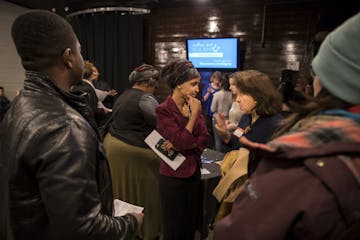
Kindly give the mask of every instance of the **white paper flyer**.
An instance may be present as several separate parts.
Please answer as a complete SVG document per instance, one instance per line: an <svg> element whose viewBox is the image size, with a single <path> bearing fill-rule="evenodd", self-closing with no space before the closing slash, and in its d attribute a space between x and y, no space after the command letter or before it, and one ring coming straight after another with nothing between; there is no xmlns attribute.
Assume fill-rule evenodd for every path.
<svg viewBox="0 0 360 240"><path fill-rule="evenodd" d="M156 147L157 144L163 140L166 140L155 130L154 130L146 137L145 141L154 152L164 161L174 170L175 170L184 162L185 158L181 153L179 153L172 155L175 157L172 159L167 156L169 155L166 155L158 150Z"/></svg>

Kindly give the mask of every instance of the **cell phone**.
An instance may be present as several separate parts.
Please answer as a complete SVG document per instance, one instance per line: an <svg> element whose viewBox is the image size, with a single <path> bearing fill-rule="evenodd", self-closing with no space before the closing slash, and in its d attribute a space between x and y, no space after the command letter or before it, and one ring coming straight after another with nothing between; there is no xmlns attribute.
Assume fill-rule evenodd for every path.
<svg viewBox="0 0 360 240"><path fill-rule="evenodd" d="M166 156L171 160L174 160L176 157L178 153L178 152L173 149L166 150L165 146L164 142L165 144L165 139L160 139L155 146L156 149L160 151L160 152Z"/></svg>

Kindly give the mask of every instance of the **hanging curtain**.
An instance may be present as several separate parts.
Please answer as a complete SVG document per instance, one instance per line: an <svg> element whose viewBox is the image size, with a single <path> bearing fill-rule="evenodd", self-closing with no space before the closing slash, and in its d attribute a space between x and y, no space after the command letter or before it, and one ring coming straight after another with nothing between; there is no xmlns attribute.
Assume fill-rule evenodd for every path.
<svg viewBox="0 0 360 240"><path fill-rule="evenodd" d="M143 63L143 19L142 15L131 15L127 14L123 15L117 12L102 12L91 14L85 14L74 16L68 19L79 39L81 46L84 60L89 60L94 63L98 68L100 73L99 80L107 82L110 86L120 92L129 87L128 81L128 77L133 68Z"/></svg>

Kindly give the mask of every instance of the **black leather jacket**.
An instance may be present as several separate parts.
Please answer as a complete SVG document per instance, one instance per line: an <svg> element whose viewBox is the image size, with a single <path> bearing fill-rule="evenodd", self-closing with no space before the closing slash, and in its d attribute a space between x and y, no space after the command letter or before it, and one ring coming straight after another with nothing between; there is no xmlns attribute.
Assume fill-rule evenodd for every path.
<svg viewBox="0 0 360 240"><path fill-rule="evenodd" d="M96 132L89 122L93 122L89 109L86 105L83 97L61 91L50 79L38 73L28 72L22 93L14 101L8 113L3 120L1 127L0 149L1 163L7 166L9 170L9 196L11 227L15 239L36 239L40 240L63 239L88 239L133 239L137 228L137 223L135 217L131 215L116 218L112 217L113 211L113 201L111 179L108 163L104 154Z"/></svg>

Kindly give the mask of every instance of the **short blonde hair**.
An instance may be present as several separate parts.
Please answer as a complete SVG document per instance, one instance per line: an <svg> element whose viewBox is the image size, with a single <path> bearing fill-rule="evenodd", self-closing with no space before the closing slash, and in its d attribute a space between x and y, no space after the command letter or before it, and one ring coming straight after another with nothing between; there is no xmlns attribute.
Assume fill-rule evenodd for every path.
<svg viewBox="0 0 360 240"><path fill-rule="evenodd" d="M91 76L93 72L93 67L94 67L93 63L92 63L89 61L85 61L84 63L83 78L88 80Z"/></svg>

